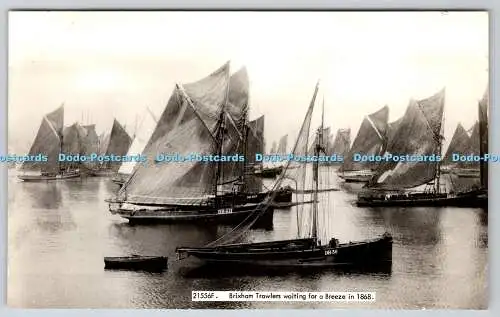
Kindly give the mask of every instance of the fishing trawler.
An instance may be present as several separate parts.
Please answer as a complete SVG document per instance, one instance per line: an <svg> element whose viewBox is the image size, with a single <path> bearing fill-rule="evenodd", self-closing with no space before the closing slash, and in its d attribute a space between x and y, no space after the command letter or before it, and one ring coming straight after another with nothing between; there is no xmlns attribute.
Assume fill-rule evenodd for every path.
<svg viewBox="0 0 500 317"><path fill-rule="evenodd" d="M374 156L384 154L387 140L389 108L385 106L381 109L365 117L361 125L353 144L339 169L337 175L346 182L352 182L367 183L373 176L378 162L360 162L354 161L354 155L359 154L359 155Z"/></svg>
<svg viewBox="0 0 500 317"><path fill-rule="evenodd" d="M120 190L115 198L107 200L110 204L110 211L132 222L201 222L214 221L218 223L230 223L239 222L249 216L259 205L253 201L268 197L271 193L262 193L254 188L262 187L262 182L245 173L245 160L241 161L236 153L241 153L242 149L250 152L258 150L263 142L263 118L252 125L261 126L262 132L251 130L252 123L247 123L248 104L248 81L241 78L246 76L246 69L229 76L229 62L209 76L190 84L177 84L153 133L143 153L148 158L153 158L163 153L198 153L203 160L193 159L182 161L171 161L167 163L156 160L145 165L136 165L133 173ZM253 142L248 147L244 144L247 139L244 135L260 137L262 142ZM208 159L215 156L236 157L239 159L225 162ZM273 212L270 208L263 220L272 220ZM285 190L280 191L286 199L292 194Z"/></svg>
<svg viewBox="0 0 500 317"><path fill-rule="evenodd" d="M103 147L99 143L100 149L105 148L105 149L102 153L107 156L113 155L118 156L122 156L126 155L130 146L132 142L132 139L127 132L123 126L114 118L112 129L108 139L106 136L103 140L105 146ZM104 162L99 162L96 167L88 169L88 173L93 176L111 176L116 174L121 166L121 162L116 162L106 161Z"/></svg>
<svg viewBox="0 0 500 317"><path fill-rule="evenodd" d="M487 188L483 182L481 187L474 187L464 190L446 192L442 190L442 185L440 171L440 157L442 142L442 126L445 93L444 89L432 97L418 101L411 100L406 112L399 125L397 133L399 137L391 141L387 148L386 152L394 156L403 153L416 153L435 158L431 161L406 162L388 161L381 163L376 174L366 186L367 190L358 194L357 206L363 207L368 206L441 206L476 207L487 208ZM479 105L480 119L483 106L486 101L481 101ZM483 161L482 165L486 165Z"/></svg>
<svg viewBox="0 0 500 317"><path fill-rule="evenodd" d="M243 235L252 222L243 223L224 236L204 247L178 247L176 251L178 260L182 260L190 256L196 257L206 263L212 263L219 265L261 267L330 267L363 265L368 266L382 262L392 262L392 237L388 232L378 238L356 242L341 243L335 238L331 238L327 244L322 244L318 232L318 183L319 165L317 161L313 163L314 202L312 208L311 218L307 217L312 225L309 237L285 240L251 243L231 243ZM294 155L306 155L310 123L318 89L317 85L293 151ZM293 163L289 161L285 168L285 173L292 171L300 179L304 178L305 163ZM316 145L314 153L318 155L326 152L320 141ZM302 164L302 168L289 169L290 165ZM283 173L276 184L277 187L286 177ZM258 213L264 213L266 206L262 206ZM321 140L322 126L318 132ZM297 233L300 237L299 221ZM269 206L270 200L264 205Z"/></svg>
<svg viewBox="0 0 500 317"><path fill-rule="evenodd" d="M54 111L44 116L34 141L28 155L37 159L33 161L27 161L23 162L20 169L22 173L16 177L22 180L28 182L50 181L61 180L80 177L80 170L65 166L59 162L59 155L62 151L63 145L64 109L64 104ZM46 156L46 161L41 159L42 156Z"/></svg>

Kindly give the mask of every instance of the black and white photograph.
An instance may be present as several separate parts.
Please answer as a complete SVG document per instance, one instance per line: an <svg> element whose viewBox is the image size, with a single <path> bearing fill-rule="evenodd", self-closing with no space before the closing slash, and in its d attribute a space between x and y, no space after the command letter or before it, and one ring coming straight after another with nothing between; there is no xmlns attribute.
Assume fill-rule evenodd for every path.
<svg viewBox="0 0 500 317"><path fill-rule="evenodd" d="M484 11L9 11L8 20L8 148L0 163L8 168L8 242L7 305L13 308L261 309L275 308L454 309L488 310L488 165L500 159L488 151L489 107L489 15Z"/></svg>

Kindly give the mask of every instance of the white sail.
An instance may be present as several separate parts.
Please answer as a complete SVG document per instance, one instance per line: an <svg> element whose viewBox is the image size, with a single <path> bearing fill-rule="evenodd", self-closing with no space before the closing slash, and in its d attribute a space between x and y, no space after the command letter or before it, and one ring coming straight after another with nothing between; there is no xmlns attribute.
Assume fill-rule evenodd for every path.
<svg viewBox="0 0 500 317"><path fill-rule="evenodd" d="M149 140L155 129L157 124L157 120L149 110L150 109L145 109L148 111L145 111L139 122L137 132L135 136L127 154L129 156L133 156L138 154L142 154ZM119 174L130 175L136 165L137 161L130 161L128 162L123 162L118 171Z"/></svg>

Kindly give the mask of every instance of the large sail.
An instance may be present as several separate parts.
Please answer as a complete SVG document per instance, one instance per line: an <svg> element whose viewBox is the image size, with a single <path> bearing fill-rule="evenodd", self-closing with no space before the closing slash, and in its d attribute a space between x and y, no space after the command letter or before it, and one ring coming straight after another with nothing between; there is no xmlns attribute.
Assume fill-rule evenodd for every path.
<svg viewBox="0 0 500 317"><path fill-rule="evenodd" d="M236 241L240 237L256 222L261 212L265 212L266 207L264 205L270 203L274 198L277 189L286 181L291 182L291 186L298 189L298 192L304 192L303 190L305 185L307 168L306 163L292 160L293 161L288 161L283 173L281 173L273 187L272 193L268 200L262 204L262 208L256 209L254 217L250 217L232 230L206 246L211 246L222 245ZM315 88L314 94L303 122L296 141L291 153L296 156L306 156L308 153L308 144L311 119L319 86L318 83ZM302 208L307 205L299 203L304 201L304 194L297 194L297 202L300 204L294 208ZM297 215L299 215L300 211L297 211Z"/></svg>
<svg viewBox="0 0 500 317"><path fill-rule="evenodd" d="M77 123L74 124L63 129L62 148L62 153L69 155L85 155L85 141L87 134L87 130ZM81 164L78 162L66 161L61 164L65 168L76 168Z"/></svg>
<svg viewBox="0 0 500 317"><path fill-rule="evenodd" d="M337 132L332 149L333 153L334 154L342 156L345 158L348 154L348 153L350 146L351 141L350 136L350 128L346 128L348 129L339 129Z"/></svg>
<svg viewBox="0 0 500 317"><path fill-rule="evenodd" d="M287 146L288 134L287 134L280 138L278 145L277 153L281 155L285 155L287 152Z"/></svg>
<svg viewBox="0 0 500 317"><path fill-rule="evenodd" d="M385 153L395 156L418 155L440 155L441 145L441 130L445 96L445 91L444 89L431 97L418 101L411 100L404 116L399 124L394 138L388 142L390 142ZM405 162L391 160L380 164L374 177L367 186L375 188L380 188L392 190L398 190L406 188L412 188L432 181L436 175L437 160L433 162L429 161Z"/></svg>
<svg viewBox="0 0 500 317"><path fill-rule="evenodd" d="M201 156L218 154L216 134L220 110L227 100L229 75L229 62L202 80L182 86L177 84L143 153L149 160L147 165L136 165L134 172L119 192L119 197L131 203L165 204L174 203L196 203L204 200L205 196L213 193L217 163L212 161L200 162L196 160L163 162L155 162L154 158L158 155L172 153L187 155L191 153L197 153ZM226 138L224 149L233 143L230 138Z"/></svg>
<svg viewBox="0 0 500 317"><path fill-rule="evenodd" d="M388 129L388 122L389 108L386 106L376 112L369 115L363 120L357 135L348 153L344 158L344 161L340 169L344 171L356 171L375 168L378 163L376 162L356 162L352 159L355 154L368 155L380 155L383 150L384 152L384 144L386 141Z"/></svg>
<svg viewBox="0 0 500 317"><path fill-rule="evenodd" d="M249 101L249 81L247 72L245 66L230 76L225 112L227 116L226 129L226 134L224 138L230 140L223 150L223 155L231 156L239 153L243 155L245 151L244 146L246 145L245 140L245 127L248 123ZM222 170L219 181L220 183L225 184L221 188L222 191L232 191L234 181L245 174L244 169L246 165L244 161L232 161L221 164Z"/></svg>
<svg viewBox="0 0 500 317"><path fill-rule="evenodd" d="M21 169L25 171L39 171L43 173L59 173L59 164L58 157L61 150L61 141L62 131L64 124L64 105L54 111L44 116L34 141L30 149L29 154L31 156L36 156L40 154L47 156L48 162L23 162Z"/></svg>
<svg viewBox="0 0 500 317"><path fill-rule="evenodd" d="M132 140L131 138L122 125L114 118L113 126L110 135L108 146L105 154L108 155L122 156L126 155L131 144ZM108 162L104 165L112 170L112 171L117 172L120 167L121 162Z"/></svg>
<svg viewBox="0 0 500 317"><path fill-rule="evenodd" d="M152 112L148 109L146 109L138 125L137 132L128 151L127 156L134 156L142 153L146 146L157 124L157 121ZM123 162L118 171L118 173L125 175L131 175L137 162L135 161L129 161L127 162Z"/></svg>
<svg viewBox="0 0 500 317"><path fill-rule="evenodd" d="M489 134L488 132L489 124L488 120L489 106L489 89L486 90L478 106L479 123L480 145L480 155L483 156L489 152L488 147L488 138ZM480 174L481 186L484 190L488 188L488 163L482 161L480 165Z"/></svg>
<svg viewBox="0 0 500 317"><path fill-rule="evenodd" d="M453 155L454 153L462 155L470 154L468 152L470 144L470 138L463 126L459 123L456 128L449 145L446 153L444 159L443 165L454 165L458 166L461 165L460 162L453 162Z"/></svg>
<svg viewBox="0 0 500 317"><path fill-rule="evenodd" d="M247 166L251 167L245 174L245 186L247 191L251 193L260 192L262 191L263 183L262 178L254 176L254 174L248 171L253 171L253 168L257 165L262 166L262 162L256 162L255 157L256 154L262 154L264 151L264 114L262 116L248 123L247 148L246 154L246 158Z"/></svg>

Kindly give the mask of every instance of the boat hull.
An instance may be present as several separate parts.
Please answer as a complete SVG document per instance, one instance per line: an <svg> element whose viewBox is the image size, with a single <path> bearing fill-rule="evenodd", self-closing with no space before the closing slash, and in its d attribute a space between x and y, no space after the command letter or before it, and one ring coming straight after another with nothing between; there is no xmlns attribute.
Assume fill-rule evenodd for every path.
<svg viewBox="0 0 500 317"><path fill-rule="evenodd" d="M204 224L208 223L227 224L233 225L241 223L256 213L256 205L218 209L211 207L206 207L191 211L167 210L144 210L130 211L120 209L114 213L128 220L130 224L179 223L197 223ZM267 227L272 226L274 211L273 207L268 207L259 217L254 226Z"/></svg>
<svg viewBox="0 0 500 317"><path fill-rule="evenodd" d="M105 265L105 269L135 270L147 270L160 271L166 269L168 264L168 258L160 256L133 256L129 257L105 257L104 260Z"/></svg>
<svg viewBox="0 0 500 317"><path fill-rule="evenodd" d="M18 175L17 177L25 182L39 182L54 181L63 180L82 177L80 173L73 173L69 174L62 174L53 176L39 175Z"/></svg>
<svg viewBox="0 0 500 317"><path fill-rule="evenodd" d="M265 168L259 171L254 172L254 175L259 177L266 178L275 178L282 173L283 169L283 167L277 167L275 168Z"/></svg>
<svg viewBox="0 0 500 317"><path fill-rule="evenodd" d="M179 260L188 256L193 256L206 263L213 264L240 265L256 267L309 267L370 266L392 261L392 237L384 236L380 238L364 241L340 244L336 247L330 247L326 246L314 247L309 239L288 240L265 243L233 245L210 248L178 248L177 252ZM299 245L297 247L286 247L291 244Z"/></svg>
<svg viewBox="0 0 500 317"><path fill-rule="evenodd" d="M359 171L357 172L345 172L339 173L337 174L339 178L343 179L345 182L350 183L365 183L370 181L374 174L373 172L369 171Z"/></svg>
<svg viewBox="0 0 500 317"><path fill-rule="evenodd" d="M360 199L355 203L359 207L443 207L447 206L454 207L481 208L488 208L488 199L487 194L469 193L460 195L453 196L433 197L432 195L419 197L415 197L411 199L385 199L381 198L369 199Z"/></svg>

